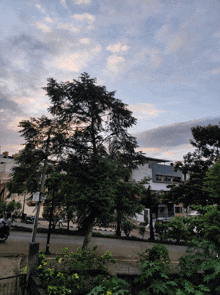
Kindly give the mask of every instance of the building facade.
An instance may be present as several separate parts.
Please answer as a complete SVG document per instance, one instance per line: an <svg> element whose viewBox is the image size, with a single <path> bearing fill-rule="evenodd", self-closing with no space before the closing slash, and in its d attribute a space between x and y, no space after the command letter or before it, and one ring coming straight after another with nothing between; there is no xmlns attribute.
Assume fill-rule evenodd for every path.
<svg viewBox="0 0 220 295"><path fill-rule="evenodd" d="M184 175L180 170L174 171L173 163L170 161L162 159L146 157L144 165L140 165L137 170L133 170L131 177L131 180L139 181L145 177L150 178L149 184L151 188L151 191L158 194L162 194L169 190L166 185L173 184L177 184L185 181L188 179L188 175ZM165 221L170 219L174 216L186 216L186 211L181 204L175 205L171 203L167 205L163 204L159 204L157 213L156 211L153 215L155 221L157 215L157 220ZM148 223L149 221L149 209L146 208L142 213L137 215L137 221Z"/></svg>
<svg viewBox="0 0 220 295"><path fill-rule="evenodd" d="M6 189L6 184L10 178L11 169L14 165L14 158L18 156L18 154L15 154L11 156L9 156L9 152L6 151L1 154L0 155L0 199L1 201L5 199L8 194L7 187Z"/></svg>
<svg viewBox="0 0 220 295"><path fill-rule="evenodd" d="M8 195L9 193L7 189L6 184L9 180L12 167L15 165L15 159L19 154L19 153L9 156L9 152L6 151L1 154L0 155L0 201L4 201ZM36 211L36 203L38 202L32 202L31 200L27 200L30 198L30 194L25 194L25 193L22 195L12 194L10 198L6 200L9 202L13 200L17 202L20 202L22 206L22 212L28 215L35 215ZM41 206L40 211L40 217L42 217L43 210L43 206Z"/></svg>

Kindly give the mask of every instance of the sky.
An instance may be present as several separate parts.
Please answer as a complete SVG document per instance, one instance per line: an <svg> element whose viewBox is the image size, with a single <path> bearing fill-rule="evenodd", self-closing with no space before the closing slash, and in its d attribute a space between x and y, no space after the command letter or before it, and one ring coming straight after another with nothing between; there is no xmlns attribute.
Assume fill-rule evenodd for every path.
<svg viewBox="0 0 220 295"><path fill-rule="evenodd" d="M197 125L219 124L220 118L219 108L220 88L220 0L53 0L0 0L0 132L0 140L1 152L9 151L10 155L22 148L23 139L19 135L18 123L23 120L48 114L47 109L51 103L42 88L46 86L48 77L64 82L79 78L81 73L86 72L93 78L97 78L97 84L106 86L108 91L116 91L115 97L126 103L137 119L137 124L129 131L138 139L139 147L148 156L175 161L182 160L183 155L193 151L189 141L192 137L191 128Z"/></svg>

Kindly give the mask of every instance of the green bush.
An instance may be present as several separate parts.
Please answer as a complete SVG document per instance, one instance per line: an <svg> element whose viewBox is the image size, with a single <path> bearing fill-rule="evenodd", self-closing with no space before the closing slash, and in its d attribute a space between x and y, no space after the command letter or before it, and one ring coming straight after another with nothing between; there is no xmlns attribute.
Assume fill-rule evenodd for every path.
<svg viewBox="0 0 220 295"><path fill-rule="evenodd" d="M142 236L142 240L144 237L144 233L145 235L146 230L145 226L141 225L143 226L139 226L138 230L139 228L139 234Z"/></svg>
<svg viewBox="0 0 220 295"><path fill-rule="evenodd" d="M67 253L67 248L63 249L64 259L59 256L56 257L56 263L52 268L48 268L47 261L45 257L45 254L41 251L39 255L38 278L42 283L47 295L59 294L60 295L66 294L83 295L89 293L92 289L101 284L109 278L109 275L105 266L106 262L109 261L114 263L110 252L108 250L104 255L100 255L96 252L97 246L96 246L91 250L83 250L79 247L77 253Z"/></svg>
<svg viewBox="0 0 220 295"><path fill-rule="evenodd" d="M172 241L176 243L185 242L183 243L188 243L195 235L195 230L196 226L195 219L194 217L175 217L169 222L165 223L161 223L157 221L155 224L155 231L161 241Z"/></svg>
<svg viewBox="0 0 220 295"><path fill-rule="evenodd" d="M126 220L121 223L121 227L127 237L128 238L132 230L137 228L137 226L135 224L128 220Z"/></svg>
<svg viewBox="0 0 220 295"><path fill-rule="evenodd" d="M117 295L122 294L120 295L129 294L128 290L127 289L129 286L129 284L125 281L119 278L115 277L114 277L112 278L111 278L107 281L102 283L100 286L96 286L88 295Z"/></svg>
<svg viewBox="0 0 220 295"><path fill-rule="evenodd" d="M181 241L183 242L187 242L191 240L191 239L195 234L193 230L195 226L193 223L193 216L192 218L184 217L175 217L169 222L168 226L169 226L167 231L165 235L166 239L171 239L178 243Z"/></svg>
<svg viewBox="0 0 220 295"><path fill-rule="evenodd" d="M156 245L151 248L153 249L148 249L142 254L140 254L141 274L134 280L139 289L138 295L159 295L163 294L176 295L187 295L193 294L197 295L220 294L220 289L219 285L220 277L220 258L216 259L213 255L212 251L210 251L210 247L214 249L212 245L207 241L200 243L195 242L194 248L188 248L188 253L181 258L177 273L173 273L169 268L170 262L168 249L163 245Z"/></svg>
<svg viewBox="0 0 220 295"><path fill-rule="evenodd" d="M162 223L158 221L156 221L155 224L155 232L158 237L159 237L160 241L166 241L166 233L168 230L169 224L167 223Z"/></svg>

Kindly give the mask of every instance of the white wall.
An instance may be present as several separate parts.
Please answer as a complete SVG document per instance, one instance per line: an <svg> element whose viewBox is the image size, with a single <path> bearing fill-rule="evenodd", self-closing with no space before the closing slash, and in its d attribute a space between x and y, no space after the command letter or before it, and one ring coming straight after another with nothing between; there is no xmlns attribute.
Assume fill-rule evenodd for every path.
<svg viewBox="0 0 220 295"><path fill-rule="evenodd" d="M149 163L145 163L147 164L141 165L137 168L139 169L133 170L131 177L131 180L139 181L143 179L144 177L148 177L153 178L152 173L152 168L149 168ZM162 190L166 191L169 190L166 186L169 184L167 183L160 183L154 182L151 180L150 180L148 185L145 185L147 188L149 184L151 186L151 190Z"/></svg>

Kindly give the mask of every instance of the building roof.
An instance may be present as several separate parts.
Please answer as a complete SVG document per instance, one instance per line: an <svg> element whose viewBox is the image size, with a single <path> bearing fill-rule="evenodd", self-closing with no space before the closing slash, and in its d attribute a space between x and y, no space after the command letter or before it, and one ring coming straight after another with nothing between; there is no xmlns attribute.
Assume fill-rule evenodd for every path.
<svg viewBox="0 0 220 295"><path fill-rule="evenodd" d="M159 158L145 157L146 160L149 161L147 160L158 162L158 163L163 162L173 162L171 160L159 159Z"/></svg>

